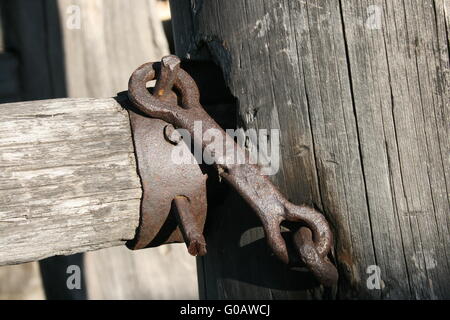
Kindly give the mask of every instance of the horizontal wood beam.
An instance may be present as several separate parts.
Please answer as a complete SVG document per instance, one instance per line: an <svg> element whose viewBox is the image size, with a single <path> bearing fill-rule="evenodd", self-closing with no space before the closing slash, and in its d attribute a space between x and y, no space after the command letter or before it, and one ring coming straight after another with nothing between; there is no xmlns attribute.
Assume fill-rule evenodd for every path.
<svg viewBox="0 0 450 320"><path fill-rule="evenodd" d="M64 99L14 103L1 105L0 120L0 265L21 263L38 260L55 255L65 255L119 245L134 237L139 221L141 186L137 173L128 112L112 99Z"/></svg>

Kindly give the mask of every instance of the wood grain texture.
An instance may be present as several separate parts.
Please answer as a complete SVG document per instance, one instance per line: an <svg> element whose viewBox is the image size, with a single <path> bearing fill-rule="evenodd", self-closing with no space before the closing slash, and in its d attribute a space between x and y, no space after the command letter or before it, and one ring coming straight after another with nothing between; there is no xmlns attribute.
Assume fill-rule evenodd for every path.
<svg viewBox="0 0 450 320"><path fill-rule="evenodd" d="M41 300L46 298L42 287L41 279L39 273L39 265L35 262L18 265L2 266L0 269L0 300Z"/></svg>
<svg viewBox="0 0 450 320"><path fill-rule="evenodd" d="M0 246L0 265L38 260L53 255L64 255L118 245L134 237L139 218L141 187L137 174L128 113L113 99L61 99L1 105L0 122Z"/></svg>
<svg viewBox="0 0 450 320"><path fill-rule="evenodd" d="M129 76L139 65L159 58L168 52L168 46L163 32L162 25L157 16L155 1L151 0L124 1L120 0L58 0L59 14L62 27L65 64L67 79L67 92L70 97L110 97L115 95L120 91L127 90ZM76 12L80 14L80 28L69 27L71 20ZM79 11L74 11L73 7L78 8Z"/></svg>
<svg viewBox="0 0 450 320"><path fill-rule="evenodd" d="M155 0L58 0L59 14L62 30L68 96L73 97L109 97L127 89L129 76L140 65L147 62L160 60L162 56L169 53L168 45L159 19ZM146 249L141 252L135 252L121 248L106 249L99 252L90 252L85 254L84 264L86 272L87 295L89 299L140 299L175 298L198 299L198 292L195 260L188 255L183 245L168 245L169 248L156 248ZM67 27L74 12L70 6L78 6L80 14L80 29Z"/></svg>
<svg viewBox="0 0 450 320"><path fill-rule="evenodd" d="M321 209L330 221L335 233L335 253L340 275L339 286L330 295L335 298L410 299L441 299L450 297L449 137L449 0L343 1L307 1L243 0L230 2L215 0L190 2L171 0L177 54L187 59L205 59L205 50L222 68L228 86L237 100L241 125L245 128L279 128L281 133L281 169L272 181L295 203L310 203ZM209 225L208 256L202 259L202 277L204 296L210 298L328 298L330 293L311 286L299 273L293 274L272 262L261 265L263 249L257 251L263 234L255 220L247 217L249 209L242 204L232 210L225 208L216 212ZM371 290L367 285L367 267L377 265L381 271L381 288ZM248 246L238 245L244 237Z"/></svg>
<svg viewBox="0 0 450 320"><path fill-rule="evenodd" d="M56 98L65 96L64 66L62 62L63 54L61 44L59 22L56 12L56 2L52 0L37 0L33 1L21 0L2 0L0 6L3 31L2 47L5 51L3 56L7 58L4 64L0 63L0 103L13 102L18 101ZM5 266L0 269L0 278L5 279L14 279L10 281L1 281L1 297L7 298L12 297L16 299L45 298L44 292L40 286L42 282L40 278L39 267L36 262L34 263L12 266Z"/></svg>
<svg viewBox="0 0 450 320"><path fill-rule="evenodd" d="M102 300L110 300L135 299L139 300L162 299L198 299L198 287L196 279L196 271L195 258L189 255L184 244L174 244L132 252L124 247L117 247L100 250L85 255L86 279L89 299Z"/></svg>

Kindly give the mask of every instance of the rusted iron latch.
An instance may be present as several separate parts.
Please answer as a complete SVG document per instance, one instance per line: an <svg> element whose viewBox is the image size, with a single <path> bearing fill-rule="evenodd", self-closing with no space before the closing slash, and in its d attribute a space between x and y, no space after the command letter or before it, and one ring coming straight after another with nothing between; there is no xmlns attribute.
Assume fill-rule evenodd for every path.
<svg viewBox="0 0 450 320"><path fill-rule="evenodd" d="M149 118L129 110L137 159L137 163L143 189L143 197L141 204L140 224L135 239L127 244L130 249L139 249L157 246L165 243L186 242L190 255L204 255L206 251L206 245L202 233L206 217L206 177L192 156L192 164L177 165L171 161L171 153L178 141L170 141L169 131L174 129L171 125L159 119ZM187 146L181 146L186 149L186 153L191 153Z"/></svg>
<svg viewBox="0 0 450 320"><path fill-rule="evenodd" d="M141 212L139 225L135 239L126 244L131 249L139 249L157 246L167 243L185 242L191 255L198 256L206 254L206 243L202 234L206 216L206 176L200 168L194 157L187 163L180 164L172 162L171 155L176 146L184 148L186 154L190 154L190 149L179 140L174 140L172 133L174 129L172 125L162 120L149 117L136 111L129 110L137 160L137 165L143 188L143 198L141 202ZM177 104L177 97L172 90L161 91L166 87L171 88L170 75L166 77L163 69L161 77L154 89L158 93L157 98L165 103Z"/></svg>
<svg viewBox="0 0 450 320"><path fill-rule="evenodd" d="M199 102L199 91L194 81L185 71L180 68L180 61L178 57L171 55L163 58L161 62L147 63L138 68L132 75L129 82L129 97L135 107L145 115L165 121L173 125L177 128L183 128L190 133L194 143L207 151L209 146L201 137L210 129L218 130L222 136L226 146L231 142L237 153L237 158L246 159L243 164L230 161L220 154L210 153L213 160L213 166L217 169L219 176L236 189L253 209L262 222L268 243L277 257L287 264L294 264L298 262L289 256L287 246L281 234L280 225L283 221L297 222L300 226L293 236L295 246L302 262L316 277L324 286L330 286L336 283L338 276L336 268L327 257L332 247L332 233L324 216L314 209L305 205L294 205L287 200L261 171L260 167L250 164L248 152L235 143L214 120L208 115ZM193 243L193 247L203 248L204 240L199 227L201 224L197 223L193 231L186 238ZM192 217L194 212L186 213L188 200L175 198L175 204L178 208L179 217ZM157 78L156 85L151 95L146 87L146 83ZM196 121L201 121L202 136L194 133ZM186 226L186 222L180 221Z"/></svg>

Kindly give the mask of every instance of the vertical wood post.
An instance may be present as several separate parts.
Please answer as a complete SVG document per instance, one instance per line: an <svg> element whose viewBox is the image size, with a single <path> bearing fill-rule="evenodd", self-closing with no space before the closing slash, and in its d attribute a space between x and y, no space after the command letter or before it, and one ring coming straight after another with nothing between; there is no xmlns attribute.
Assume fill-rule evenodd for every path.
<svg viewBox="0 0 450 320"><path fill-rule="evenodd" d="M335 235L335 257L340 275L337 290L321 290L308 273L289 270L270 255L259 223L237 194L230 193L223 206L209 213L207 228L208 255L200 260L203 296L207 298L314 298L430 299L450 297L450 248L449 187L450 183L448 126L449 122L449 2L444 0L407 0L392 1L370 0L279 1L275 0L198 1L171 0L176 53L182 58L192 60L212 59L221 67L227 85L237 101L238 121L243 128L279 129L281 136L281 168L272 180L292 202L313 204L322 210L332 225Z"/></svg>

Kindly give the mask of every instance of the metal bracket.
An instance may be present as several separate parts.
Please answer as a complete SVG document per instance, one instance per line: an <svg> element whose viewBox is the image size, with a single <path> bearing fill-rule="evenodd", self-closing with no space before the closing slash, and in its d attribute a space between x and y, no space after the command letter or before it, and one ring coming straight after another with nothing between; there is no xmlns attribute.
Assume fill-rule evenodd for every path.
<svg viewBox="0 0 450 320"><path fill-rule="evenodd" d="M173 127L164 121L147 117L129 110L137 160L138 172L140 176L143 188L143 196L141 204L141 215L140 222L135 239L126 244L131 249L139 249L158 246L165 243L186 242L190 255L206 255L206 244L202 233L206 217L206 183L207 175L204 174L193 156L189 164L176 164L171 158L173 152L185 152L185 154L191 154L190 148L182 141L170 141L170 131Z"/></svg>
<svg viewBox="0 0 450 320"><path fill-rule="evenodd" d="M202 123L202 134L209 130L214 130L221 135L225 150L231 144L239 159L245 159L244 163L230 161L218 153L211 153L213 165L219 176L239 192L261 220L268 244L280 260L287 264L296 264L298 256L291 257L280 229L281 223L285 221L298 223L299 227L292 236L300 259L324 286L332 286L337 282L338 276L336 268L328 258L333 242L332 232L324 216L315 209L305 205L296 205L288 201L262 172L259 166L251 164L248 152L234 141L207 113L200 104L200 94L194 81L187 72L180 68L180 59L175 56L166 56L159 62L144 64L135 71L130 78L128 96L135 107L145 115L163 120L188 132L196 146L201 146L204 151L208 151L208 143L195 134L196 121ZM169 203L174 204L184 238L192 254L206 254L205 241L201 233L206 205L205 190L205 180L194 176L199 173L193 168L176 168L174 162L169 159L170 148L160 146L164 123L154 132L145 130L147 117L133 116L132 121L140 171L143 178L144 196L141 225L138 236L138 247L146 246L149 240L157 238L158 228L164 228L163 224ZM147 89L146 83L157 78L156 86L150 94ZM158 191L156 197L150 190L150 182ZM148 152L162 149L164 156L159 157L160 152ZM173 131L173 127L165 127L167 131ZM156 213L152 215L150 210Z"/></svg>

